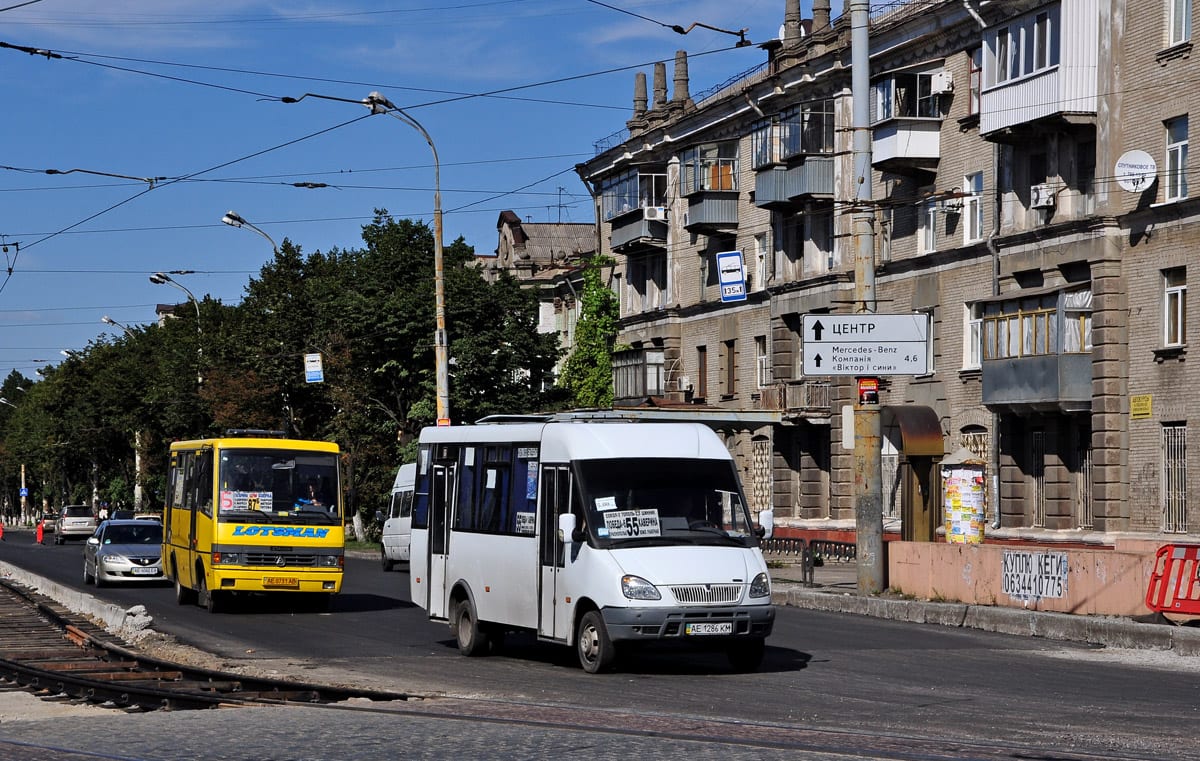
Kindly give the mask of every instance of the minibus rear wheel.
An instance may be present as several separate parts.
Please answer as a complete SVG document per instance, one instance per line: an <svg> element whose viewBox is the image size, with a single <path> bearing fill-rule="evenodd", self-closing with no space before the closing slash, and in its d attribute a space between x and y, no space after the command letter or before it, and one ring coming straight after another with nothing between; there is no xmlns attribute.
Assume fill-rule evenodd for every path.
<svg viewBox="0 0 1200 761"><path fill-rule="evenodd" d="M472 657L486 654L489 649L488 634L479 623L474 606L468 597L458 602L455 608L454 619L454 628L457 644L461 653L465 656Z"/></svg>

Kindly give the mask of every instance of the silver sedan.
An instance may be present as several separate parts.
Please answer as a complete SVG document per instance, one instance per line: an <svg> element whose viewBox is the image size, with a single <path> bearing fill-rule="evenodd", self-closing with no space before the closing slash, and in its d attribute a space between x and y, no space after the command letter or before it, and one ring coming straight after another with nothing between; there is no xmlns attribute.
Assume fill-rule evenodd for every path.
<svg viewBox="0 0 1200 761"><path fill-rule="evenodd" d="M164 530L160 523L144 520L126 519L104 521L87 541L84 550L83 576L85 584L94 582L98 586L110 583L153 581L162 581L161 548Z"/></svg>

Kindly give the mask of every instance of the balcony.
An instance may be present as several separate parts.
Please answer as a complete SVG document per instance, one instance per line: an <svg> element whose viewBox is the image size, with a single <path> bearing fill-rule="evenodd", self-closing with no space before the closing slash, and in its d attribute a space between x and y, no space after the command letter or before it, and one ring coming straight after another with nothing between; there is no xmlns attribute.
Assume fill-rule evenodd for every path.
<svg viewBox="0 0 1200 761"><path fill-rule="evenodd" d="M787 209L792 203L811 197L821 197L832 198L834 190L834 161L832 157L808 157L800 164L789 167L774 165L757 172L755 178L755 205L761 208L774 208Z"/></svg>
<svg viewBox="0 0 1200 761"><path fill-rule="evenodd" d="M688 210L684 226L689 232L704 232L712 230L735 229L738 224L738 201L739 193L735 190L731 191L721 190L707 190L692 194L687 198Z"/></svg>
<svg viewBox="0 0 1200 761"><path fill-rule="evenodd" d="M625 253L650 247L666 248L667 242L668 225L664 207L656 207L636 208L615 216L611 220L611 248L614 252Z"/></svg>
<svg viewBox="0 0 1200 761"><path fill-rule="evenodd" d="M831 407L831 384L827 381L818 381L804 379L797 381L780 381L759 389L759 409L784 412L786 417L828 419Z"/></svg>
<svg viewBox="0 0 1200 761"><path fill-rule="evenodd" d="M872 151L872 163L875 168L886 171L903 173L910 170L935 170L940 157L940 140L941 120L932 118L907 117L897 117L873 126Z"/></svg>
<svg viewBox="0 0 1200 761"><path fill-rule="evenodd" d="M994 411L1021 414L1046 411L1071 412L1084 412L1091 409L1092 389L1092 357L1090 352L1040 355L1027 357L986 360L982 362L982 403Z"/></svg>

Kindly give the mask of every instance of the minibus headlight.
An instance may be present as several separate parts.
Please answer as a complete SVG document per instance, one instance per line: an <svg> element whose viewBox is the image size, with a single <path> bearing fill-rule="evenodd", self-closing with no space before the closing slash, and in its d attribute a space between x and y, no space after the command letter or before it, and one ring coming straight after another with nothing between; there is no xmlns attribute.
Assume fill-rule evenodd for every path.
<svg viewBox="0 0 1200 761"><path fill-rule="evenodd" d="M238 553L222 552L213 552L212 559L214 564L229 565L237 565L240 561L240 557Z"/></svg>
<svg viewBox="0 0 1200 761"><path fill-rule="evenodd" d="M749 596L753 598L760 597L765 597L771 594L769 577L767 573L759 573L753 580L750 586Z"/></svg>
<svg viewBox="0 0 1200 761"><path fill-rule="evenodd" d="M640 577L632 575L624 575L621 580L622 591L625 597L629 599L640 600L657 600L661 599L661 595L656 587L648 581Z"/></svg>
<svg viewBox="0 0 1200 761"><path fill-rule="evenodd" d="M336 555L325 555L320 557L321 565L324 567L338 567L340 564L340 557Z"/></svg>

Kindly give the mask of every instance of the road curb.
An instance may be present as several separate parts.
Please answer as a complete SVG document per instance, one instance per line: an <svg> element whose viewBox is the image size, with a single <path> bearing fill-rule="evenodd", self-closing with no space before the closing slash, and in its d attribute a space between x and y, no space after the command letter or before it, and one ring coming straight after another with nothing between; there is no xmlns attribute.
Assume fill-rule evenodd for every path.
<svg viewBox="0 0 1200 761"><path fill-rule="evenodd" d="M5 561L0 561L0 575L54 600L70 610L101 622L107 630L113 631L121 629L126 623L129 613L126 609L114 604L104 603L88 593L66 587L43 577L24 570Z"/></svg>
<svg viewBox="0 0 1200 761"><path fill-rule="evenodd" d="M966 628L1005 634L1084 643L1116 648L1171 651L1183 657L1200 656L1200 629L1152 623L1145 623L1123 618L1087 616L950 602L894 599L776 584L771 600L777 605L839 613L846 613L907 622Z"/></svg>

